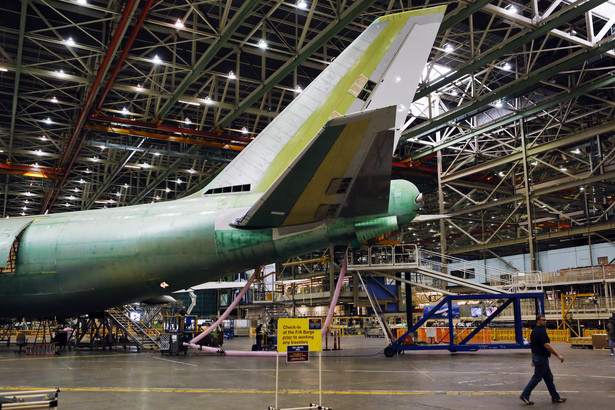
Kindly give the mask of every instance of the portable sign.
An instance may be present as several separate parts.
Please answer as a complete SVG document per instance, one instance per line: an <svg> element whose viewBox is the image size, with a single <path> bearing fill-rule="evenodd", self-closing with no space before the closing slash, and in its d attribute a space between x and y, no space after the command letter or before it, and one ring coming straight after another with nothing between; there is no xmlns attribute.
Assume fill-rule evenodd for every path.
<svg viewBox="0 0 615 410"><path fill-rule="evenodd" d="M290 344L287 348L287 362L309 362L309 345L297 345L291 346Z"/></svg>
<svg viewBox="0 0 615 410"><path fill-rule="evenodd" d="M310 321L308 318L292 319L283 319L278 320L278 352L287 352L287 346L308 345L308 349L313 352L322 350L321 331L322 326L319 319Z"/></svg>

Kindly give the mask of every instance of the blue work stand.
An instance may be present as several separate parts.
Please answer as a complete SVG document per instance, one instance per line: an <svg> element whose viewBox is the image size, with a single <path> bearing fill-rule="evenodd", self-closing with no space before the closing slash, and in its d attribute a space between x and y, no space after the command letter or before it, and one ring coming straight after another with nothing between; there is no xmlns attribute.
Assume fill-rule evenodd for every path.
<svg viewBox="0 0 615 410"><path fill-rule="evenodd" d="M421 319L405 333L384 349L384 355L390 358L403 351L410 350L447 350L451 352L466 351L476 351L480 349L527 349L531 345L524 343L521 312L521 299L534 299L536 314L544 314L544 294L540 292L524 293L485 294L477 295L448 295L431 310L423 315ZM414 344L407 345L402 342L406 337L415 333L424 323L433 318L444 305L448 305L448 312L452 312L453 301L466 300L480 300L483 299L491 299L506 300L498 308L478 325L471 333L458 343L453 342L455 338L452 313L448 315L448 343L430 344ZM474 344L467 344L475 335L487 326L511 304L513 305L514 315L515 343Z"/></svg>

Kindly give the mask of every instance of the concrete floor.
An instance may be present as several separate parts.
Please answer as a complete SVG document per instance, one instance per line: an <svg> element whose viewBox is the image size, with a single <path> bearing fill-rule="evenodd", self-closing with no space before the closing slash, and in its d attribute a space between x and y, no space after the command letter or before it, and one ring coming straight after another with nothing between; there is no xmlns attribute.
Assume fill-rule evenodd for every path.
<svg viewBox="0 0 615 410"><path fill-rule="evenodd" d="M232 409L265 409L275 405L275 358L224 357L190 351L187 356L162 356L158 353L113 351L70 351L51 357L34 357L14 353L15 346L0 345L0 391L60 387L59 409L160 409L179 408ZM337 409L521 409L527 407L517 397L531 375L529 350L484 350L476 352L451 354L447 351L411 352L390 359L383 356L384 340L375 338L347 337L342 339L342 351L323 352L322 367L323 394L322 405ZM566 404L552 404L544 383L539 384L532 397L535 409L551 409L559 407L570 409L612 408L615 398L615 357L611 357L608 350L590 350L570 349L567 344L554 344L555 348L566 357L565 363L551 360L556 385L562 396L569 398ZM281 359L279 363L279 408L303 407L318 402L318 358L310 355L310 363L287 363ZM224 343L227 350L249 350L252 341L246 338L236 338Z"/></svg>

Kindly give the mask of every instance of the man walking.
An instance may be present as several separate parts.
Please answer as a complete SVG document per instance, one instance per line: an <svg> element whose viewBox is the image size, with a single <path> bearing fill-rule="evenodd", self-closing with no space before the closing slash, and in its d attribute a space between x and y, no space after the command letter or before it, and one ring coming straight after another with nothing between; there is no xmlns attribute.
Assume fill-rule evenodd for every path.
<svg viewBox="0 0 615 410"><path fill-rule="evenodd" d="M536 316L536 325L531 334L530 339L532 358L532 367L534 367L534 374L529 382L521 394L520 398L526 405L532 405L535 403L529 400L532 391L542 379L545 381L553 403L562 403L566 401L566 398L561 398L557 391L553 381L553 375L549 366L549 358L552 353L557 358L563 363L565 358L556 352L550 344L550 340L546 330L546 320L545 315L541 314Z"/></svg>

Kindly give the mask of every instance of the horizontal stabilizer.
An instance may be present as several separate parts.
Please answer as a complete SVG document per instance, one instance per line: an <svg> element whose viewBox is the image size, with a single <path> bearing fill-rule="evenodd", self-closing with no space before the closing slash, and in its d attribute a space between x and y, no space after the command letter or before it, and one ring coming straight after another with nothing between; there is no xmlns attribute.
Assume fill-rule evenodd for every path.
<svg viewBox="0 0 615 410"><path fill-rule="evenodd" d="M392 158L390 154L393 146L396 106L335 118L329 121L249 211L236 223L237 227L254 228L277 227L312 223L340 216L347 217L380 214L386 213L388 209Z"/></svg>

